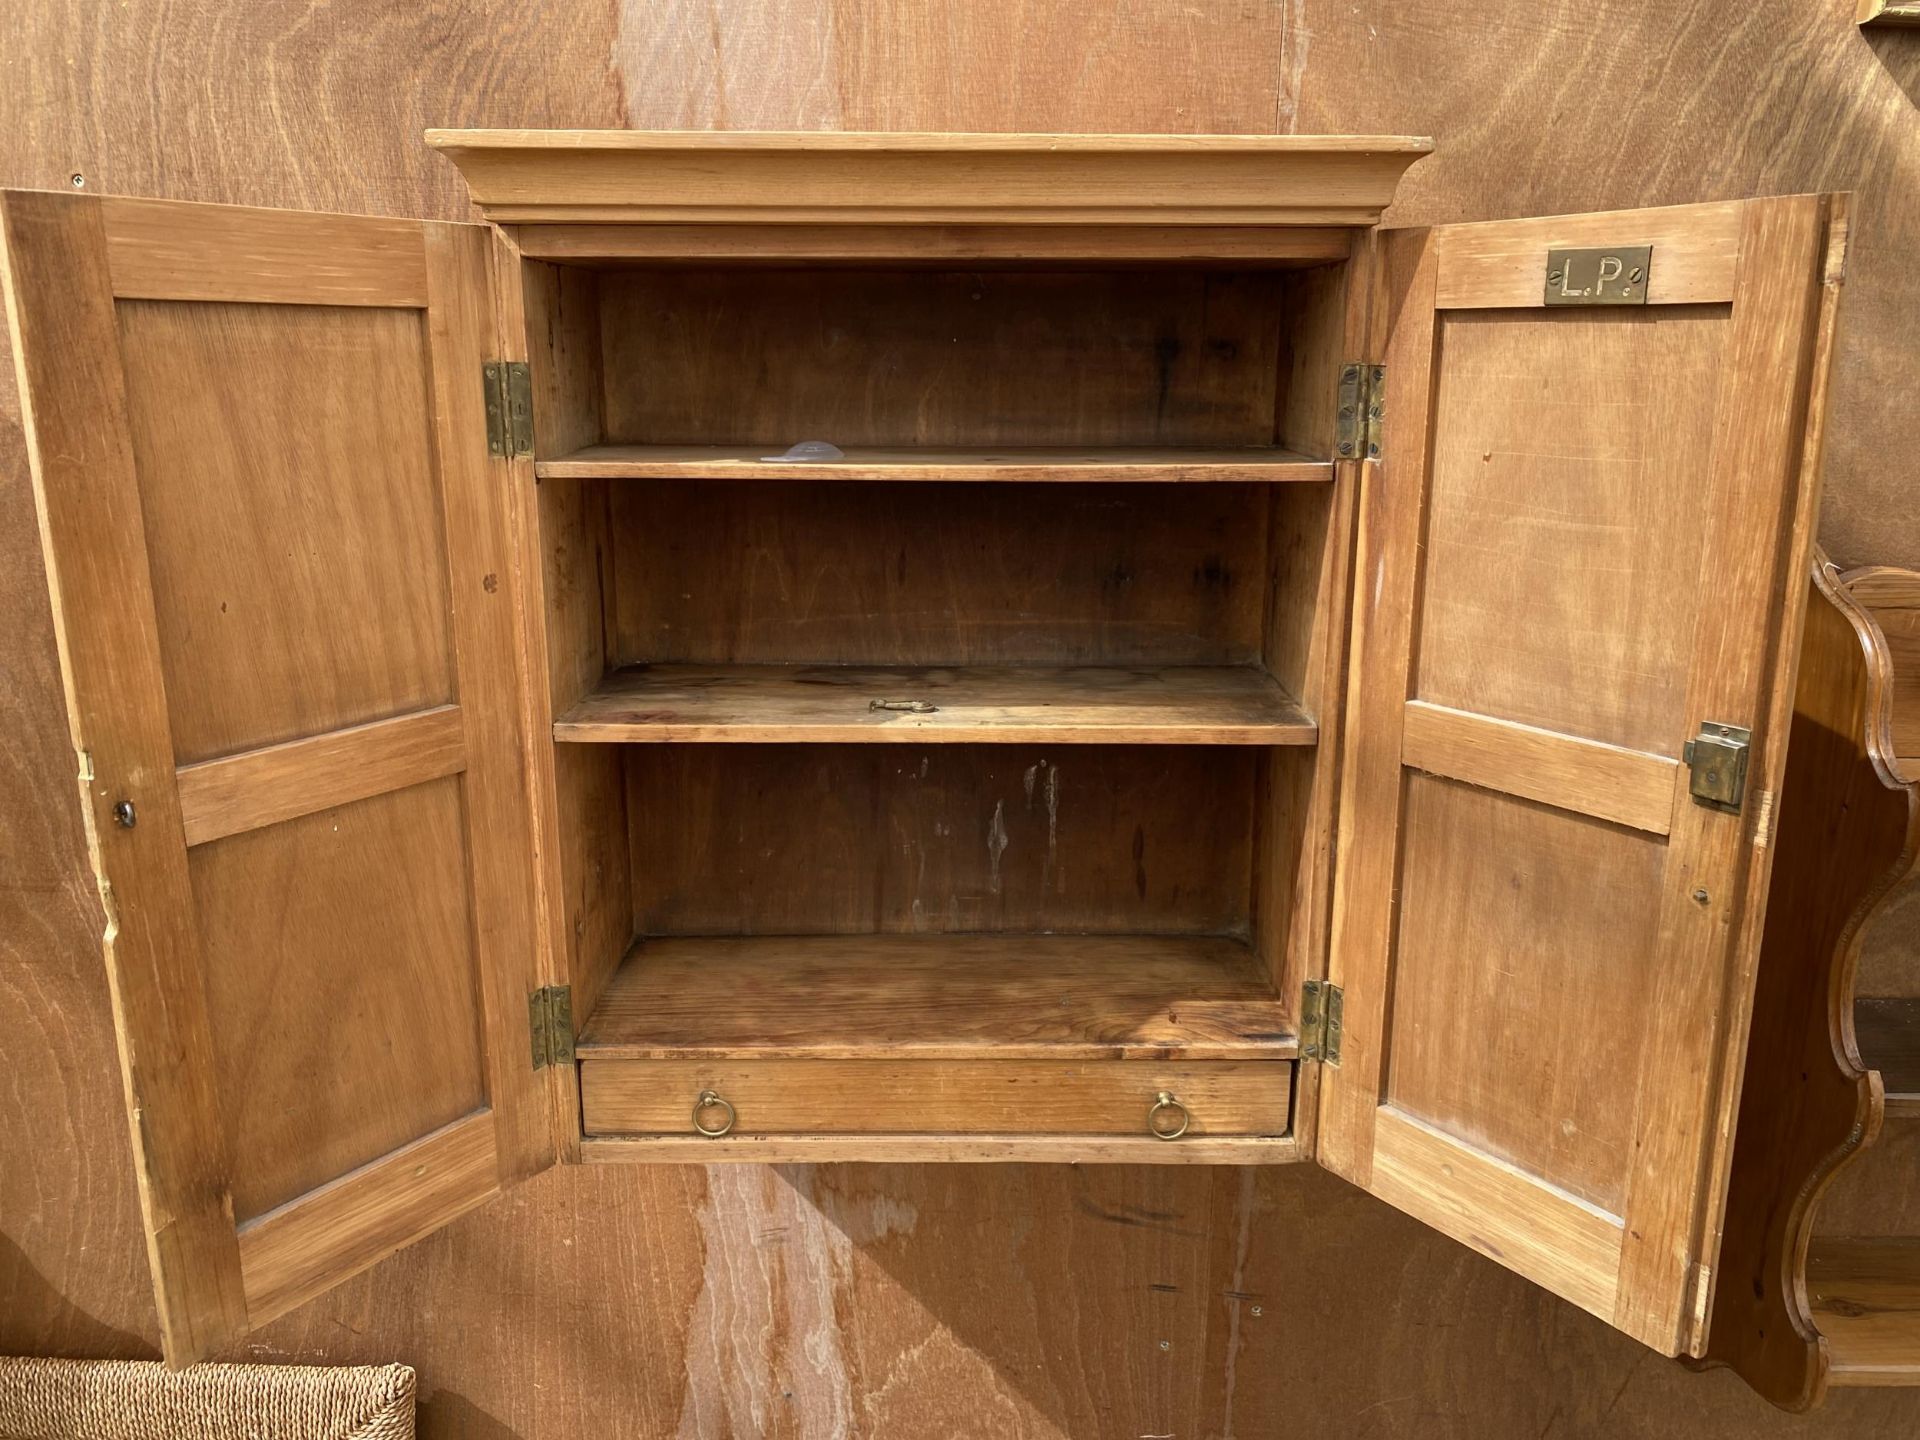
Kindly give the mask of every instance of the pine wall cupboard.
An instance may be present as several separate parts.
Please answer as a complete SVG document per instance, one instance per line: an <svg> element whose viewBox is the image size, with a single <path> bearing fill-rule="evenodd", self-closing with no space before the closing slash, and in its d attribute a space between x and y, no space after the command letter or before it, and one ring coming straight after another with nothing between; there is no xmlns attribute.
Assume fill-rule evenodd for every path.
<svg viewBox="0 0 1920 1440"><path fill-rule="evenodd" d="M1803 630L1843 602L1810 588L1822 407L1846 237L1843 197L1804 196L1395 231L1375 225L1425 141L1397 138L435 132L490 224L455 225L23 191L3 197L7 290L167 1355L199 1358L552 1163L753 1160L1317 1162L1670 1355L1707 1356L1722 1236L1738 1230L1741 1104L1768 1090L1748 1046L1782 839ZM1780 972L1823 974L1831 954L1801 946Z"/></svg>

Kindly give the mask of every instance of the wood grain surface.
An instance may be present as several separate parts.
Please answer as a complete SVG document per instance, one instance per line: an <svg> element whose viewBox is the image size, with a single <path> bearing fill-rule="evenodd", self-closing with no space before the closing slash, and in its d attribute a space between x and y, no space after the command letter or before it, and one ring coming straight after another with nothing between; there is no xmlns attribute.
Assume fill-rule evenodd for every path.
<svg viewBox="0 0 1920 1440"><path fill-rule="evenodd" d="M736 144L716 145L711 134L620 130L434 130L426 138L457 162L488 217L498 221L855 221L1154 224L1169 217L1181 223L1367 225L1377 222L1401 170L1432 148L1428 140L1411 137L1068 135L753 132Z"/></svg>
<svg viewBox="0 0 1920 1440"><path fill-rule="evenodd" d="M1325 481L1331 477L1331 463L1272 447L1244 446L1237 449L1125 448L1083 450L1031 448L961 451L942 449L868 450L853 448L841 460L783 463L777 441L772 455L767 447L638 445L592 446L537 465L542 479L567 477L732 479L996 481L1039 482L1136 481L1154 483L1208 481Z"/></svg>
<svg viewBox="0 0 1920 1440"><path fill-rule="evenodd" d="M1245 934L1250 922L1257 750L1246 746L853 745L635 745L624 749L635 931L642 934L822 934L970 932Z"/></svg>
<svg viewBox="0 0 1920 1440"><path fill-rule="evenodd" d="M611 443L680 445L755 444L776 455L794 442L817 438L847 447L1243 447L1272 443L1285 286L1283 273L1116 269L1001 271L731 268L712 270L670 268L611 271L601 276L605 430Z"/></svg>
<svg viewBox="0 0 1920 1440"><path fill-rule="evenodd" d="M1229 1062L856 1059L713 1059L692 1060L589 1060L580 1070L584 1129L589 1137L624 1135L691 1135L695 1102L709 1090L736 1107L735 1130L744 1135L951 1134L968 1144L978 1134L1094 1135L1147 1138L1150 1124L1174 1130L1173 1105L1186 1107L1192 1137L1277 1136L1286 1134L1293 1067L1285 1062ZM699 1122L711 1128L724 1123L721 1106L707 1106ZM1171 1098L1158 1119L1148 1119L1162 1093Z"/></svg>
<svg viewBox="0 0 1920 1440"><path fill-rule="evenodd" d="M1854 1004L1858 946L1882 899L1913 868L1920 821L1912 788L1893 785L1881 726L1889 688L1883 647L1863 612L1821 567L1811 580L1787 771L1783 778L1774 869L1749 1041L1753 1060L1741 1099L1708 1358L1731 1365L1774 1402L1798 1410L1818 1402L1830 1383L1846 1383L1838 1367L1842 1339L1806 1313L1804 1286L1809 1239L1845 1235L1860 1203L1829 1206L1823 1197L1854 1169L1878 1172L1877 1186L1890 1184L1881 1141L1913 1126L1885 1127L1882 1087L1859 1048ZM1897 1190L1879 1188L1883 1215L1899 1205ZM1873 1192L1862 1175L1852 1188L1862 1198Z"/></svg>
<svg viewBox="0 0 1920 1440"><path fill-rule="evenodd" d="M1076 668L722 665L641 665L614 670L594 691L554 720L555 738L575 742L982 742L1048 744L1314 744L1317 726L1271 676L1256 667Z"/></svg>
<svg viewBox="0 0 1920 1440"><path fill-rule="evenodd" d="M323 7L41 0L0 9L0 182L103 192L466 220L472 214L454 169L419 141L426 125L1433 133L1439 147L1408 174L1389 223L1412 224L1842 187L1860 192L1831 423L1824 544L1842 563L1920 563L1920 508L1912 501L1919 426L1906 386L1920 299L1920 152L1913 143L1920 49L1912 32L1858 30L1846 0L1759 0L1743 7L1441 0L1418 6L1307 0L1164 5L1142 0L992 0L911 8L864 0L553 4L466 0L410 8L359 0ZM1778 1415L1727 1373L1692 1375L1314 1167L591 1165L539 1177L272 1327L236 1356L324 1364L401 1358L420 1368L423 1435L1168 1437L1649 1437L1895 1440L1920 1428L1914 1392L1850 1391L1807 1418ZM156 1337L46 595L9 372L0 388L0 999L13 1019L0 1039L0 1351L150 1356ZM1875 1194L1858 1197L1846 1233L1914 1223L1920 1147L1888 1138ZM1880 981L1920 973L1920 907L1895 905L1861 963Z"/></svg>
<svg viewBox="0 0 1920 1440"><path fill-rule="evenodd" d="M614 663L708 662L909 665L1216 665L1249 663L1259 652L1264 616L1269 492L1302 487L1087 485L1004 486L988 482L932 486L765 480L755 482L627 481L610 485L612 541L607 562L616 596L608 639Z"/></svg>
<svg viewBox="0 0 1920 1440"><path fill-rule="evenodd" d="M880 1054L904 1059L1288 1059L1298 1051L1289 1004L1279 996L1244 942L1210 937L1089 937L996 935L707 938L646 940L634 948L591 1016L576 1047L582 1058L775 1058L854 1059Z"/></svg>

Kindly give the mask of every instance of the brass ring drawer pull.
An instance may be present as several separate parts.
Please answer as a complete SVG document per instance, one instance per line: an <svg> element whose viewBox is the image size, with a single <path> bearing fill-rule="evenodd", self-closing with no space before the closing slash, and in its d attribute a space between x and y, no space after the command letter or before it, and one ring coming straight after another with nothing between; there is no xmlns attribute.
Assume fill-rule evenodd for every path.
<svg viewBox="0 0 1920 1440"><path fill-rule="evenodd" d="M1147 1125L1150 1132L1157 1138L1168 1141L1174 1140L1185 1134L1189 1126L1191 1117L1187 1109L1170 1091L1159 1091L1147 1115ZM1177 1124L1172 1123L1177 1116ZM1164 1112L1166 1120L1161 1119Z"/></svg>
<svg viewBox="0 0 1920 1440"><path fill-rule="evenodd" d="M700 1091L692 1112L692 1123L699 1133L710 1138L717 1138L728 1134L732 1129L737 1118L734 1106L712 1089ZM724 1111L724 1120L716 1127L711 1127L702 1121L703 1112L716 1108Z"/></svg>

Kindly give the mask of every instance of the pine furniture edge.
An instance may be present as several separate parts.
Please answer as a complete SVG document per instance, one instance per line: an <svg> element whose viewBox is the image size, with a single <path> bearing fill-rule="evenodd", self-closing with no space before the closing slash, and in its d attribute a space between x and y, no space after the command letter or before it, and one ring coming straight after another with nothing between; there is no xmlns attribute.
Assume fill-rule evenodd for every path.
<svg viewBox="0 0 1920 1440"><path fill-rule="evenodd" d="M427 145L440 150L485 149L569 153L580 150L721 152L748 151L1016 154L1039 153L1401 153L1416 157L1431 153L1435 143L1430 137L1405 135L1276 135L1245 133L1200 133L942 132L936 131L548 129L501 127L429 127L424 133Z"/></svg>
<svg viewBox="0 0 1920 1440"><path fill-rule="evenodd" d="M452 159L486 217L497 222L798 223L869 221L912 224L1298 225L1370 226L1378 221L1406 168L1434 148L1428 138L1407 136L1084 135L846 132L707 132L467 130L428 129L425 141Z"/></svg>

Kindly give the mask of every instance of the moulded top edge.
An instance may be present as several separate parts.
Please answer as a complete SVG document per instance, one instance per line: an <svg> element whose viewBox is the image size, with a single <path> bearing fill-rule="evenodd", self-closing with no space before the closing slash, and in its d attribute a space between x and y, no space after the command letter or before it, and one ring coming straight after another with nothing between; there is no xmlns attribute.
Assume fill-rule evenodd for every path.
<svg viewBox="0 0 1920 1440"><path fill-rule="evenodd" d="M970 132L689 131L519 129L434 129L425 131L426 143L440 149L545 150L612 150L982 152L1180 153L1219 152L1280 153L1299 152L1426 155L1434 149L1432 138L1405 136L1218 134L1066 134Z"/></svg>
<svg viewBox="0 0 1920 1440"><path fill-rule="evenodd" d="M1404 171L1432 148L1428 141L1403 137L1038 135L809 132L439 131L426 136L458 166L487 218L506 223L889 224L1358 226L1376 223Z"/></svg>

